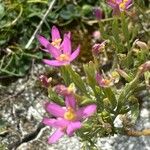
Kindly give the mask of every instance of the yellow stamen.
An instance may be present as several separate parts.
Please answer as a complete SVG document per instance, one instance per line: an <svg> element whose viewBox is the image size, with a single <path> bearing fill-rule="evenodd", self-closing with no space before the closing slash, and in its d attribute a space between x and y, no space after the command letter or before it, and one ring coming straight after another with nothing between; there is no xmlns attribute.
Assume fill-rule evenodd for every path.
<svg viewBox="0 0 150 150"><path fill-rule="evenodd" d="M62 61L68 61L69 60L69 56L66 54L61 54L57 59L57 60Z"/></svg>
<svg viewBox="0 0 150 150"><path fill-rule="evenodd" d="M72 85L68 85L70 86L67 88L68 93L73 93L74 91L74 87Z"/></svg>
<svg viewBox="0 0 150 150"><path fill-rule="evenodd" d="M67 120L72 121L76 119L76 115L74 111L71 107L68 107L66 113L65 111L64 118Z"/></svg>
<svg viewBox="0 0 150 150"><path fill-rule="evenodd" d="M104 81L103 79L104 85L108 86L111 82L112 81L108 79L104 79Z"/></svg>
<svg viewBox="0 0 150 150"><path fill-rule="evenodd" d="M63 39L58 38L60 39L57 39L51 43L54 47L59 48L60 44L62 40Z"/></svg>
<svg viewBox="0 0 150 150"><path fill-rule="evenodd" d="M126 6L126 2L127 4L128 0L123 0L119 5L120 8L124 10Z"/></svg>
<svg viewBox="0 0 150 150"><path fill-rule="evenodd" d="M119 78L119 75L117 71L113 71L111 74L112 78Z"/></svg>

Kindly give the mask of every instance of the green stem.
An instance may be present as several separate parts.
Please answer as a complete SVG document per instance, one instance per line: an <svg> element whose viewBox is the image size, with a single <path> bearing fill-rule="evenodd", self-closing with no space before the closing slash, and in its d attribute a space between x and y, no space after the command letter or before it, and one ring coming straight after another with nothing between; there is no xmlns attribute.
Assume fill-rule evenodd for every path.
<svg viewBox="0 0 150 150"><path fill-rule="evenodd" d="M13 57L12 55L9 61L5 67L2 69L6 70L11 63L13 59Z"/></svg>
<svg viewBox="0 0 150 150"><path fill-rule="evenodd" d="M0 69L0 71L10 75L13 76L15 76L20 77L24 75L22 74L17 74L4 69Z"/></svg>
<svg viewBox="0 0 150 150"><path fill-rule="evenodd" d="M27 56L32 58L41 59L41 58L35 55L27 53L23 53L24 56Z"/></svg>
<svg viewBox="0 0 150 150"><path fill-rule="evenodd" d="M130 51L131 47L130 42L130 36L128 28L128 23L126 21L125 13L123 12L122 11L121 16L122 30L126 40L127 44L128 51Z"/></svg>

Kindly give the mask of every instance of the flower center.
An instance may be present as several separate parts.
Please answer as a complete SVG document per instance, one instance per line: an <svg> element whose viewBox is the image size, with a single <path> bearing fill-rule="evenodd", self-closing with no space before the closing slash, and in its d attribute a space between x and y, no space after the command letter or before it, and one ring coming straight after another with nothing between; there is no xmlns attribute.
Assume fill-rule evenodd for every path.
<svg viewBox="0 0 150 150"><path fill-rule="evenodd" d="M70 107L68 107L66 113L65 111L64 118L67 120L72 121L76 119L76 115L74 110Z"/></svg>
<svg viewBox="0 0 150 150"><path fill-rule="evenodd" d="M63 39L58 38L60 39L56 39L51 43L54 47L59 48L60 44L62 40Z"/></svg>
<svg viewBox="0 0 150 150"><path fill-rule="evenodd" d="M102 81L104 85L108 86L111 82L111 80L107 79L103 79Z"/></svg>
<svg viewBox="0 0 150 150"><path fill-rule="evenodd" d="M62 61L68 61L69 60L69 56L66 54L61 54L57 59L57 60Z"/></svg>
<svg viewBox="0 0 150 150"><path fill-rule="evenodd" d="M119 5L120 8L124 10L126 8L126 4L128 0L123 0Z"/></svg>

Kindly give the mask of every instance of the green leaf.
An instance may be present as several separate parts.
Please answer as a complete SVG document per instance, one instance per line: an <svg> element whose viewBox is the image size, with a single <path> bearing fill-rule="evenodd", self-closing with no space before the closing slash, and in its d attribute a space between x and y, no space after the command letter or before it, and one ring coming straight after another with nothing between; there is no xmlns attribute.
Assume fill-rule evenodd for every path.
<svg viewBox="0 0 150 150"><path fill-rule="evenodd" d="M80 104L81 106L84 105L82 106L86 105L96 103L96 100L90 99L92 98L85 97L83 96L81 101Z"/></svg>
<svg viewBox="0 0 150 150"><path fill-rule="evenodd" d="M60 17L61 17L66 20L68 20L72 18L72 16L70 12L66 10L67 11L63 10L60 12Z"/></svg>
<svg viewBox="0 0 150 150"><path fill-rule="evenodd" d="M69 86L71 84L71 80L70 75L66 67L67 66L64 66L60 68L61 74L66 86Z"/></svg>
<svg viewBox="0 0 150 150"><path fill-rule="evenodd" d="M76 86L77 88L78 86L79 90L87 95L87 92L86 87L84 83L79 74L72 69L71 66L68 66L67 68L70 74L71 79L72 81Z"/></svg>
<svg viewBox="0 0 150 150"><path fill-rule="evenodd" d="M113 109L117 106L117 101L114 93L111 88L107 87L109 88L103 88L103 91L105 95L109 100L112 106L112 110Z"/></svg>
<svg viewBox="0 0 150 150"><path fill-rule="evenodd" d="M126 20L125 14L123 13L121 13L121 15L122 21L121 19L122 23L121 21L122 25L122 29L125 39L127 43L128 50L129 52L131 47L130 44L130 34L128 28L128 22Z"/></svg>
<svg viewBox="0 0 150 150"><path fill-rule="evenodd" d="M119 36L120 32L118 23L118 19L115 17L114 21L113 19L112 27L112 31L113 37L115 41L114 40L114 44L119 52L122 52L123 50L123 46Z"/></svg>
<svg viewBox="0 0 150 150"><path fill-rule="evenodd" d="M3 4L0 4L0 19L4 17L3 16L5 15L5 12Z"/></svg>
<svg viewBox="0 0 150 150"><path fill-rule="evenodd" d="M64 105L64 101L63 98L62 98L54 91L50 88L48 90L48 97L54 102L63 106Z"/></svg>
<svg viewBox="0 0 150 150"><path fill-rule="evenodd" d="M131 114L132 122L135 123L139 115L139 105L138 100L134 97L130 99L131 103L132 103L130 107L131 110Z"/></svg>
<svg viewBox="0 0 150 150"><path fill-rule="evenodd" d="M90 63L88 64L83 65L84 71L86 74L87 78L87 82L91 87L93 90L94 91L95 91L95 87L96 83L95 76L96 69L95 68L95 64L91 61L92 62L88 62Z"/></svg>

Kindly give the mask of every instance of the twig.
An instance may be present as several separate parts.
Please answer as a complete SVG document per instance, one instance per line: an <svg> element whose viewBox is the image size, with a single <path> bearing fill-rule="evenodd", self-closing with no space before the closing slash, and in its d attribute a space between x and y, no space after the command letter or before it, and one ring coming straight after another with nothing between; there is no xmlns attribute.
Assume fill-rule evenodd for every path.
<svg viewBox="0 0 150 150"><path fill-rule="evenodd" d="M51 10L52 9L54 4L56 1L57 0L53 0L50 4L48 10L47 10L39 24L31 37L25 47L25 49L28 49L35 37L38 31L42 25L48 14Z"/></svg>
<svg viewBox="0 0 150 150"><path fill-rule="evenodd" d="M139 131L133 130L135 131L131 130L126 130L126 134L129 136L136 136L134 137L141 136L150 136L150 129L145 129L141 131Z"/></svg>

